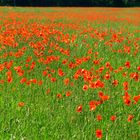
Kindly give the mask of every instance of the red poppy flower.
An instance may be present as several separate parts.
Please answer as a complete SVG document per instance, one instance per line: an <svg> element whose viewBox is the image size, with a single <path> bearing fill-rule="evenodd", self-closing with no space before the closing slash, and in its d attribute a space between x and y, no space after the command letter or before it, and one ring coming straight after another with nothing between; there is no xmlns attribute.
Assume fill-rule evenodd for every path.
<svg viewBox="0 0 140 140"><path fill-rule="evenodd" d="M43 84L43 81L41 80L36 83L40 86Z"/></svg>
<svg viewBox="0 0 140 140"><path fill-rule="evenodd" d="M6 74L7 74L7 76L11 77L12 75L12 73L9 69Z"/></svg>
<svg viewBox="0 0 140 140"><path fill-rule="evenodd" d="M7 82L10 83L13 81L13 78L10 76L7 77Z"/></svg>
<svg viewBox="0 0 140 140"><path fill-rule="evenodd" d="M135 98L133 98L135 102L134 101L135 105L140 99L140 95L136 96L133 97Z"/></svg>
<svg viewBox="0 0 140 140"><path fill-rule="evenodd" d="M136 73L131 73L130 76L132 78L136 81L139 81L139 76L138 72L134 72Z"/></svg>
<svg viewBox="0 0 140 140"><path fill-rule="evenodd" d="M57 96L57 98L60 98L58 99L62 98L62 94L58 93Z"/></svg>
<svg viewBox="0 0 140 140"><path fill-rule="evenodd" d="M102 119L102 116L101 115L97 115L96 119L99 121L103 120Z"/></svg>
<svg viewBox="0 0 140 140"><path fill-rule="evenodd" d="M104 95L104 94L101 90L98 94L98 95L102 101L109 100L110 96L108 95Z"/></svg>
<svg viewBox="0 0 140 140"><path fill-rule="evenodd" d="M63 79L65 80L63 81L65 85L68 85L70 80L68 79L70 78L65 78L67 79Z"/></svg>
<svg viewBox="0 0 140 140"><path fill-rule="evenodd" d="M125 94L123 97L124 103L129 106L130 106L131 102L129 93L127 92L123 93Z"/></svg>
<svg viewBox="0 0 140 140"><path fill-rule="evenodd" d="M66 64L68 60L66 59L62 61L62 64L65 65Z"/></svg>
<svg viewBox="0 0 140 140"><path fill-rule="evenodd" d="M45 76L49 73L47 71L43 71L42 74L44 76Z"/></svg>
<svg viewBox="0 0 140 140"><path fill-rule="evenodd" d="M64 77L64 73L60 67L58 70L58 75L62 77L63 75Z"/></svg>
<svg viewBox="0 0 140 140"><path fill-rule="evenodd" d="M119 85L118 84L118 80L115 80L111 83L115 86Z"/></svg>
<svg viewBox="0 0 140 140"><path fill-rule="evenodd" d="M102 130L98 129L97 131L96 129L96 137L100 139L102 138Z"/></svg>
<svg viewBox="0 0 140 140"><path fill-rule="evenodd" d="M22 78L20 81L21 84L26 82L28 80L26 78Z"/></svg>
<svg viewBox="0 0 140 140"><path fill-rule="evenodd" d="M104 67L100 67L99 70L99 71L101 74L104 69Z"/></svg>
<svg viewBox="0 0 140 140"><path fill-rule="evenodd" d="M51 78L51 82L56 82L57 79L55 78Z"/></svg>
<svg viewBox="0 0 140 140"><path fill-rule="evenodd" d="M116 116L111 116L110 119L111 121L115 121L116 120Z"/></svg>
<svg viewBox="0 0 140 140"><path fill-rule="evenodd" d="M0 84L3 84L4 82L4 80L0 80Z"/></svg>
<svg viewBox="0 0 140 140"><path fill-rule="evenodd" d="M19 107L23 107L25 104L24 102L19 102L18 105Z"/></svg>
<svg viewBox="0 0 140 140"><path fill-rule="evenodd" d="M123 84L124 90L128 90L128 82L124 82Z"/></svg>
<svg viewBox="0 0 140 140"><path fill-rule="evenodd" d="M110 62L106 62L105 66L107 67L105 68L109 68L111 66Z"/></svg>
<svg viewBox="0 0 140 140"><path fill-rule="evenodd" d="M98 88L103 88L104 87L104 83L102 82L98 79L95 83L95 87Z"/></svg>
<svg viewBox="0 0 140 140"><path fill-rule="evenodd" d="M37 79L30 79L30 82L36 84L37 83Z"/></svg>
<svg viewBox="0 0 140 140"><path fill-rule="evenodd" d="M4 69L4 65L2 64L0 64L0 72Z"/></svg>
<svg viewBox="0 0 140 140"><path fill-rule="evenodd" d="M111 79L110 78L110 74L108 73L106 73L104 78L107 80Z"/></svg>
<svg viewBox="0 0 140 140"><path fill-rule="evenodd" d="M81 112L83 107L81 106L83 105L79 105L76 110L77 112Z"/></svg>
<svg viewBox="0 0 140 140"><path fill-rule="evenodd" d="M138 65L137 70L140 71L140 66L139 67Z"/></svg>
<svg viewBox="0 0 140 140"><path fill-rule="evenodd" d="M128 115L128 117L127 121L130 122L131 122L134 117L133 115Z"/></svg>
<svg viewBox="0 0 140 140"><path fill-rule="evenodd" d="M47 89L46 94L49 94L51 90L49 89L51 88Z"/></svg>
<svg viewBox="0 0 140 140"><path fill-rule="evenodd" d="M96 109L96 105L94 104L89 104L91 112L92 111Z"/></svg>
<svg viewBox="0 0 140 140"><path fill-rule="evenodd" d="M126 63L125 61L125 66L128 68L130 68L130 62L128 60Z"/></svg>
<svg viewBox="0 0 140 140"><path fill-rule="evenodd" d="M71 96L71 92L69 91L66 92L66 97L67 97Z"/></svg>
<svg viewBox="0 0 140 140"><path fill-rule="evenodd" d="M84 91L88 90L88 85L84 85L83 88Z"/></svg>
<svg viewBox="0 0 140 140"><path fill-rule="evenodd" d="M95 60L92 62L96 65L97 65L101 62L99 60Z"/></svg>
<svg viewBox="0 0 140 140"><path fill-rule="evenodd" d="M126 97L125 99L124 97L124 103L129 106L130 106L131 102L131 100L130 99Z"/></svg>

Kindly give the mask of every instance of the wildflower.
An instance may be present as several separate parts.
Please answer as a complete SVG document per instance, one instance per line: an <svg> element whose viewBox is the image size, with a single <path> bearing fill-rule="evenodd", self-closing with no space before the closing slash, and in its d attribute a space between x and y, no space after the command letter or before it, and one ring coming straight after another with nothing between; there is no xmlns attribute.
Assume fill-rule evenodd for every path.
<svg viewBox="0 0 140 140"><path fill-rule="evenodd" d="M119 85L118 84L118 80L115 80L111 83L115 86Z"/></svg>
<svg viewBox="0 0 140 140"><path fill-rule="evenodd" d="M126 93L125 91L125 95L123 97L124 103L129 106L131 103L130 96L127 91Z"/></svg>
<svg viewBox="0 0 140 140"><path fill-rule="evenodd" d="M130 68L130 62L128 61L126 62L125 63L125 67Z"/></svg>
<svg viewBox="0 0 140 140"><path fill-rule="evenodd" d="M135 102L134 101L135 105L140 99L140 95L136 96L133 97L135 98L133 98Z"/></svg>
<svg viewBox="0 0 140 140"><path fill-rule="evenodd" d="M7 82L10 83L13 81L13 78L10 76L7 77Z"/></svg>
<svg viewBox="0 0 140 140"><path fill-rule="evenodd" d="M116 116L111 116L110 119L111 121L115 121L116 120Z"/></svg>
<svg viewBox="0 0 140 140"><path fill-rule="evenodd" d="M121 74L123 75L121 76L126 77L127 76L127 72L125 72Z"/></svg>
<svg viewBox="0 0 140 140"><path fill-rule="evenodd" d="M55 78L51 78L51 82L56 82L57 79Z"/></svg>
<svg viewBox="0 0 140 140"><path fill-rule="evenodd" d="M102 116L101 115L97 115L96 119L99 121L103 120L102 119Z"/></svg>
<svg viewBox="0 0 140 140"><path fill-rule="evenodd" d="M62 77L63 75L64 77L64 73L60 67L58 70L58 75Z"/></svg>
<svg viewBox="0 0 140 140"><path fill-rule="evenodd" d="M128 115L128 117L127 121L130 122L131 122L134 117L133 115Z"/></svg>
<svg viewBox="0 0 140 140"><path fill-rule="evenodd" d="M47 89L46 94L49 94L51 90L49 89L51 88Z"/></svg>
<svg viewBox="0 0 140 140"><path fill-rule="evenodd" d="M101 62L99 60L95 60L92 62L96 65L97 65Z"/></svg>
<svg viewBox="0 0 140 140"><path fill-rule="evenodd" d="M102 82L98 79L99 80L95 81L95 87L98 88L103 88L104 87L104 83Z"/></svg>
<svg viewBox="0 0 140 140"><path fill-rule="evenodd" d="M109 100L110 96L108 95L104 95L104 94L101 90L98 94L98 95L101 99L102 101Z"/></svg>
<svg viewBox="0 0 140 140"><path fill-rule="evenodd" d="M47 71L43 71L42 74L44 76L46 76L48 74Z"/></svg>
<svg viewBox="0 0 140 140"><path fill-rule="evenodd" d="M136 81L140 80L139 79L139 75L136 71L135 73L131 73L130 76L132 78Z"/></svg>
<svg viewBox="0 0 140 140"><path fill-rule="evenodd" d="M96 105L94 101L92 101L89 103L90 109L92 111L96 109Z"/></svg>
<svg viewBox="0 0 140 140"><path fill-rule="evenodd" d="M0 72L4 69L4 65L2 64L0 64Z"/></svg>
<svg viewBox="0 0 140 140"><path fill-rule="evenodd" d="M76 110L77 112L81 112L83 107L81 106L83 105L79 105Z"/></svg>
<svg viewBox="0 0 140 140"><path fill-rule="evenodd" d="M63 66L64 65L68 63L66 62L69 60L66 59L62 61Z"/></svg>
<svg viewBox="0 0 140 140"><path fill-rule="evenodd" d="M4 80L0 80L0 84L3 84L4 82Z"/></svg>
<svg viewBox="0 0 140 140"><path fill-rule="evenodd" d="M66 92L66 97L69 97L71 94L71 92L69 91Z"/></svg>
<svg viewBox="0 0 140 140"><path fill-rule="evenodd" d="M12 76L12 72L9 70L6 72L7 76L11 77Z"/></svg>
<svg viewBox="0 0 140 140"><path fill-rule="evenodd" d="M100 67L99 70L99 71L101 74L104 69L104 67Z"/></svg>
<svg viewBox="0 0 140 140"><path fill-rule="evenodd" d="M124 82L123 84L124 90L128 90L128 82Z"/></svg>
<svg viewBox="0 0 140 140"><path fill-rule="evenodd" d="M110 62L106 62L105 66L107 67L105 68L109 68L111 66Z"/></svg>
<svg viewBox="0 0 140 140"><path fill-rule="evenodd" d="M65 85L68 85L70 80L68 79L70 78L65 78L63 81Z"/></svg>
<svg viewBox="0 0 140 140"><path fill-rule="evenodd" d="M57 98L60 98L58 99L62 98L62 94L58 93L57 96Z"/></svg>
<svg viewBox="0 0 140 140"><path fill-rule="evenodd" d="M42 82L44 81L40 80L36 83L40 86L44 83Z"/></svg>
<svg viewBox="0 0 140 140"><path fill-rule="evenodd" d="M28 80L26 78L22 78L20 81L21 84L26 82Z"/></svg>
<svg viewBox="0 0 140 140"><path fill-rule="evenodd" d="M84 91L88 90L88 85L84 85L83 88Z"/></svg>
<svg viewBox="0 0 140 140"><path fill-rule="evenodd" d="M96 129L96 137L100 139L102 138L102 130L98 129L97 131Z"/></svg>
<svg viewBox="0 0 140 140"><path fill-rule="evenodd" d="M110 79L110 74L108 73L105 74L105 79L108 80Z"/></svg>
<svg viewBox="0 0 140 140"><path fill-rule="evenodd" d="M30 82L36 84L37 83L37 79L30 79Z"/></svg>
<svg viewBox="0 0 140 140"><path fill-rule="evenodd" d="M21 107L25 106L25 103L24 102L20 102L19 101L18 106Z"/></svg>

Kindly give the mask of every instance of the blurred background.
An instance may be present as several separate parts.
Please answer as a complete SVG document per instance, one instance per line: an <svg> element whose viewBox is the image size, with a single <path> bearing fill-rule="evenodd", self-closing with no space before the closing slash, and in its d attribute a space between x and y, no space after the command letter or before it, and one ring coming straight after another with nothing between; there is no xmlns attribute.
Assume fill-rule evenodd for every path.
<svg viewBox="0 0 140 140"><path fill-rule="evenodd" d="M70 6L85 7L96 6L100 7L98 6L111 7L130 7L134 6L136 7L140 6L140 0L0 0L0 6L36 6L40 7L49 6Z"/></svg>

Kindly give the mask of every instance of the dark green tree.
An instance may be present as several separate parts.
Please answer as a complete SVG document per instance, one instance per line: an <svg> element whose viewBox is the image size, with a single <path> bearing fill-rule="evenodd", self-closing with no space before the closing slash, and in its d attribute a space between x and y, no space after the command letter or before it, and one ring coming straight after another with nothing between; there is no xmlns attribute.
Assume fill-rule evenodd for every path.
<svg viewBox="0 0 140 140"><path fill-rule="evenodd" d="M4 5L19 6L115 6L119 7L126 6L137 6L139 5L140 7L140 0L0 0L0 5Z"/></svg>

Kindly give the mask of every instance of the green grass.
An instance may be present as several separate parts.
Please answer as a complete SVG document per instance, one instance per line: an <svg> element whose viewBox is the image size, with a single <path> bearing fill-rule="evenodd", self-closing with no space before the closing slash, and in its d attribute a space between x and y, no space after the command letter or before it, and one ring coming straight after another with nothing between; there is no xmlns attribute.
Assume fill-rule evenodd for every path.
<svg viewBox="0 0 140 140"><path fill-rule="evenodd" d="M85 8L83 13L82 8L69 8L68 13L66 8L26 8L0 7L0 49L0 81L4 79L4 83L0 83L0 140L96 140L96 130L101 129L103 134L102 139L105 140L140 140L140 126L138 123L140 120L140 101L136 104L134 104L134 97L140 95L140 83L129 76L136 71L140 75L140 71L136 70L140 65L140 54L139 50L135 56L134 53L140 47L140 23L139 19L136 19L140 8L132 9L118 9L118 12L113 11L113 9L105 9L102 12L100 8ZM103 102L103 104L98 105L95 110L91 111L89 106L89 102L94 100L99 101L100 99L98 95L98 91L103 91L105 96L106 95L110 96L109 100ZM80 69L84 69L91 74L85 76L89 77L94 76L100 76L89 81L85 81L83 74L76 81L74 78L74 74ZM130 106L125 105L123 99L124 93L123 84L126 80L129 84L128 92L130 96L131 104ZM84 84L89 85L90 82L96 82L99 78L104 84L104 88L89 88L86 92L82 89ZM89 60L85 61L73 68L68 68L71 62L75 64L81 61L84 57L89 57ZM19 76L15 69L16 66L21 66L24 72L23 76ZM46 63L47 56L55 56L59 57L59 60L54 60L51 62ZM13 80L10 84L7 81L7 71L11 71ZM16 57L16 53L22 49L24 46L26 49L21 56ZM42 81L41 85L34 83L26 84L32 79L36 79L37 82ZM60 67L66 75L60 77L57 72ZM105 67L106 62L110 62L113 70L111 71ZM132 47L130 53L124 52L124 46ZM70 81L68 87L64 83L64 79L69 77ZM132 64L130 68L125 68L125 64L128 60ZM127 120L129 114L134 115L134 117L130 123ZM27 79L27 83L20 84L20 80L24 77ZM51 82L51 80L48 76L48 74L57 79L56 82ZM83 107L81 112L76 112L78 105L82 105ZM115 114L117 118L113 123L109 118ZM43 52L43 56L36 56L34 51ZM108 71L111 76L108 81L104 77ZM102 120L98 122L96 118L98 114L102 115ZM31 62L35 62L35 68L30 71ZM10 61L14 62L8 70L7 65L5 62L9 63ZM112 84L115 79L120 83L115 87ZM103 73L97 73L100 67L104 67ZM100 60L100 64L96 65L92 62L95 60ZM120 67L124 67L122 71L115 73L115 71ZM67 91L72 92L69 97L65 96ZM25 62L30 55L32 58L30 62ZM48 72L46 76L43 76L42 72L46 70ZM69 61L64 65L61 62L65 59ZM117 34L117 39L112 39L113 34ZM24 101L24 106L20 107L18 104ZM63 51L69 51L69 55L64 54ZM92 49L92 54L88 54L89 49ZM61 92L62 98L56 96ZM110 19L114 14L117 18ZM128 74L124 77L123 75L124 71ZM13 47L15 43L18 43L17 47ZM5 66L1 71L1 64ZM10 52L13 52L12 56L8 55ZM98 56L95 57L96 52L98 52ZM50 89L49 94L45 93ZM130 17L130 12L134 17ZM125 20L120 20L123 16ZM128 18L132 22L128 23ZM71 40L75 36L74 42ZM123 52L118 53L118 49ZM62 16L58 16L60 12ZM51 49L52 53L48 53ZM43 58L43 62L39 61ZM104 14L105 19L102 18ZM27 63L29 66L25 67ZM54 70L56 72L50 72ZM109 46L111 43L112 47Z"/></svg>

